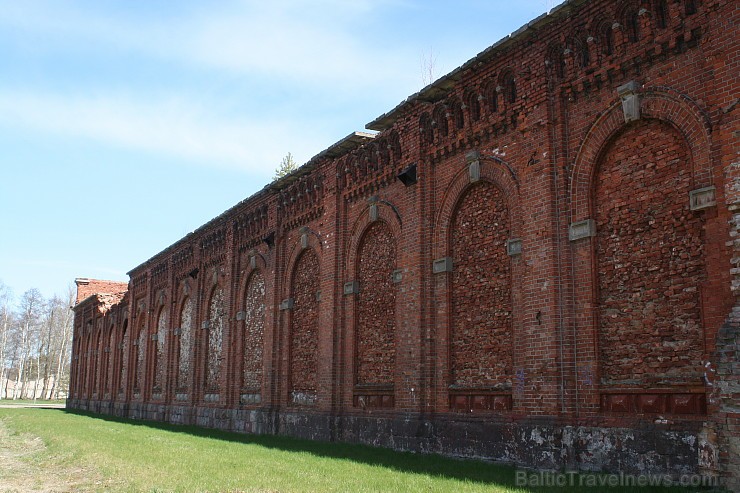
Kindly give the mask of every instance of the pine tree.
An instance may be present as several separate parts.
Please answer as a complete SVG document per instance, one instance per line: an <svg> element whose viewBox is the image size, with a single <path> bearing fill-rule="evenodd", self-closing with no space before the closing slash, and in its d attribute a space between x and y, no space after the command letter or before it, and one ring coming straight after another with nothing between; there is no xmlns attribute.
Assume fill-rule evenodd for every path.
<svg viewBox="0 0 740 493"><path fill-rule="evenodd" d="M289 152L283 159L280 164L275 170L274 180L279 179L287 175L293 171L298 167L296 163L293 158L292 154Z"/></svg>

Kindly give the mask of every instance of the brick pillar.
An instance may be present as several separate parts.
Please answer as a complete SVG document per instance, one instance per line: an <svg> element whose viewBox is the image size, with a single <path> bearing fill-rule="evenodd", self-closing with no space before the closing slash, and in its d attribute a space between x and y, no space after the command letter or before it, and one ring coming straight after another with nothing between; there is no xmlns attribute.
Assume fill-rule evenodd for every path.
<svg viewBox="0 0 740 493"><path fill-rule="evenodd" d="M730 220L730 232L733 250L732 269L732 290L735 297L735 304L730 315L721 328L716 338L715 367L709 377L714 379L713 386L712 403L718 407L715 418L718 433L719 457L719 466L724 484L731 491L740 491L740 405L737 397L740 393L740 330L740 201L729 206L732 216ZM736 161L729 168L740 169L740 161ZM740 180L735 181L740 185Z"/></svg>

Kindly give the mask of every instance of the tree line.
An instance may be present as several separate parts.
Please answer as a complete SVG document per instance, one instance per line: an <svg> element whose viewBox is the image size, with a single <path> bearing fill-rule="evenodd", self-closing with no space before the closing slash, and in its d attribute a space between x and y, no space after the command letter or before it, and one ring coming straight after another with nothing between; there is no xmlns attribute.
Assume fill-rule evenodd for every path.
<svg viewBox="0 0 740 493"><path fill-rule="evenodd" d="M73 313L71 309L75 301L75 290L71 286L63 298L57 295L47 299L35 288L25 292L19 299L15 299L10 289L0 281L0 399L59 399L66 398L69 385L69 375L73 328Z"/></svg>

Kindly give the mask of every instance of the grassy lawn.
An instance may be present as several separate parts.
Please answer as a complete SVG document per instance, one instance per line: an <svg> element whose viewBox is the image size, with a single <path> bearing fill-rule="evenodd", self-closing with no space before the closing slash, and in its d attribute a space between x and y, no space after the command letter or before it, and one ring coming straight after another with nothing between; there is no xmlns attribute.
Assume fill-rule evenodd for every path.
<svg viewBox="0 0 740 493"><path fill-rule="evenodd" d="M401 453L364 446L313 442L282 437L245 435L204 429L108 418L56 409L0 409L0 491L81 491L140 492L189 491L216 492L476 492L553 491L553 487L536 490L515 488L515 469L476 461L461 461L438 456ZM610 492L625 491L687 491L676 489L601 488ZM580 491L570 487L560 491Z"/></svg>

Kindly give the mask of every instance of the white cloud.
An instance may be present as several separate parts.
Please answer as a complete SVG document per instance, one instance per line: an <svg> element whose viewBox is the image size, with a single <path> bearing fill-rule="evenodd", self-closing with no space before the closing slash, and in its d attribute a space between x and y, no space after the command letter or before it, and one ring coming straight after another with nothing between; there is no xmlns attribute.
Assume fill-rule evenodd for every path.
<svg viewBox="0 0 740 493"><path fill-rule="evenodd" d="M217 11L208 7L176 15L169 11L169 17L141 12L122 17L51 3L5 3L0 0L0 8L5 10L0 22L18 29L40 33L46 38L61 41L49 44L48 49L58 49L68 43L81 42L88 47L111 46L121 50L131 50L149 57L174 61L184 66L222 70L248 76L267 77L311 85L331 84L333 90L354 91L381 88L392 82L398 84L400 80L413 81L416 69L408 71L408 59L415 60L416 53L403 53L402 46L383 53L375 50L370 39L362 40L362 34L369 36L362 24L376 11L391 2L354 1L350 2L331 0L319 2L286 1L276 2L241 2L220 4Z"/></svg>
<svg viewBox="0 0 740 493"><path fill-rule="evenodd" d="M0 112L3 120L12 125L58 134L85 138L125 148L166 154L185 158L212 166L221 166L258 174L264 173L265 163L276 163L286 152L286 142L288 138L294 154L310 154L315 151L316 142L327 142L325 137L315 135L287 121L270 121L263 118L255 119L223 120L204 109L176 99L165 101L136 101L121 97L63 97L52 94L38 94L0 91Z"/></svg>

